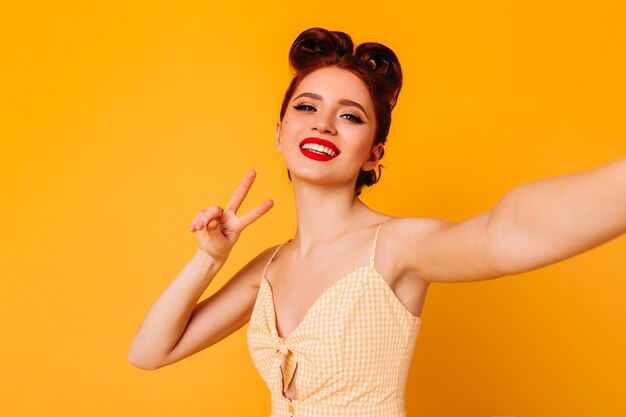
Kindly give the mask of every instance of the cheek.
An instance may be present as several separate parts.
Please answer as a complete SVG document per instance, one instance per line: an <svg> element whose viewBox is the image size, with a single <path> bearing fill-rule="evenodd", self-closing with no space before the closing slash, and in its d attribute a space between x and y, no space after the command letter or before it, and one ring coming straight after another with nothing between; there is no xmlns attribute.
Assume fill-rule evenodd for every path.
<svg viewBox="0 0 626 417"><path fill-rule="evenodd" d="M283 127L284 131L290 134L299 134L298 132L305 127L305 121L300 118L292 116L284 117L283 123Z"/></svg>
<svg viewBox="0 0 626 417"><path fill-rule="evenodd" d="M367 129L354 134L358 137L358 142L360 151L364 153L369 153L370 150L373 144L374 139L374 135L371 130Z"/></svg>

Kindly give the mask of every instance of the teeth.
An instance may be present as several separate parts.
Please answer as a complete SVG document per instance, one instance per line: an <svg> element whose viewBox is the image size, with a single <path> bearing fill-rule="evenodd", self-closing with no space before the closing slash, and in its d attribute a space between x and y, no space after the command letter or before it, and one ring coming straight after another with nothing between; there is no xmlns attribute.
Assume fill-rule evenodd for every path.
<svg viewBox="0 0 626 417"><path fill-rule="evenodd" d="M318 144L312 143L307 143L302 146L302 149L311 149L330 156L336 156L337 152L327 147Z"/></svg>

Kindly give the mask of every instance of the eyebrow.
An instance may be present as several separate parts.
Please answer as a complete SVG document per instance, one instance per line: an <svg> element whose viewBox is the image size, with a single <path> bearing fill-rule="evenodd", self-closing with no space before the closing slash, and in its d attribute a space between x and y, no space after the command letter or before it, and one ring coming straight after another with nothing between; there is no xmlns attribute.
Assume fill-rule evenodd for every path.
<svg viewBox="0 0 626 417"><path fill-rule="evenodd" d="M337 101L339 104L351 106L356 107L363 111L367 117L369 117L367 113L362 105L358 103L348 99L341 99ZM312 93L305 92L295 97L294 101L301 97L308 97L313 99L322 100L322 96Z"/></svg>

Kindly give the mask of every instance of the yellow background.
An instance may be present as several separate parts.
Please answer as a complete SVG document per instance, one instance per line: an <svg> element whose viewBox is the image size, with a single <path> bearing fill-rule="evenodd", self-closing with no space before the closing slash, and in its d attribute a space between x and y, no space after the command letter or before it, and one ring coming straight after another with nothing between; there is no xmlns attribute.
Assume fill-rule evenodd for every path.
<svg viewBox="0 0 626 417"><path fill-rule="evenodd" d="M415 4L369 1L351 2L177 2L13 2L1 11L1 95L0 312L1 316L0 415L15 416L268 416L270 395L248 356L244 327L212 348L158 371L142 371L127 363L127 350L144 313L196 250L196 238L187 229L196 212L212 204L225 204L248 168L259 167L259 176L242 208L242 213L273 197L277 205L244 232L227 263L204 295L212 294L255 254L294 235L294 205L281 155L274 149L274 129L282 96L290 79L286 56L292 41L305 28L318 26L350 33L356 42L380 41L396 51L404 68L405 80L386 149L382 180L361 196L372 208L396 216L426 216L461 221L491 208L508 189L523 182L592 168L626 155L626 44L625 7L623 1L434 1ZM517 276L475 283L430 285L407 388L408 417L571 416L625 416L626 352L626 238L622 236L575 258Z"/></svg>

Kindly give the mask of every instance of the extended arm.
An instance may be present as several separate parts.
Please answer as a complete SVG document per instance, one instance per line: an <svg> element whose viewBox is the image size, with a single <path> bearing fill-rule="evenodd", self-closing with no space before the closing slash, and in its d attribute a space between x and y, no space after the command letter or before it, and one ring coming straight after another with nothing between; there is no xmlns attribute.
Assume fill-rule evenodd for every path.
<svg viewBox="0 0 626 417"><path fill-rule="evenodd" d="M404 270L409 270L426 281L451 283L486 280L521 273L554 263L595 247L626 232L626 157L591 170L524 183L508 191L492 209L459 223L433 218L404 218L397 222L398 249Z"/></svg>
<svg viewBox="0 0 626 417"><path fill-rule="evenodd" d="M497 269L508 275L524 272L568 258L604 243L626 232L626 157L587 171L529 182L516 187L504 196L490 212L485 227L485 244Z"/></svg>

